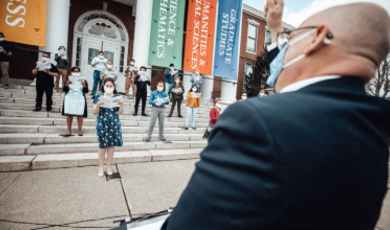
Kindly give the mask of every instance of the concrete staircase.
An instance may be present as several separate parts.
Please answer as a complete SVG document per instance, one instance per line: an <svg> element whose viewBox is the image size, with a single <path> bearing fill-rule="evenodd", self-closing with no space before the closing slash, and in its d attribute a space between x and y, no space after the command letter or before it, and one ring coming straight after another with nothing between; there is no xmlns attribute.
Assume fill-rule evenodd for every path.
<svg viewBox="0 0 390 230"><path fill-rule="evenodd" d="M42 107L42 112L32 112L35 106L35 87L14 85L9 89L0 89L0 171L14 171L98 165L98 145L95 127L96 123L96 117L92 111L93 106L91 98L87 97L88 117L84 119L83 128L83 136L78 136L77 127L77 121L74 117L73 126L73 132L74 136L66 138L58 135L66 133L67 129L65 117L61 115L64 94L56 92L53 96L53 112L49 113L45 112L45 98ZM173 143L163 143L158 140L158 121L156 125L151 143L144 142L147 136L150 117L134 116L134 99L124 99L125 107L125 113L120 116L122 127L124 146L116 148L113 163L126 163L199 158L200 151L208 144L202 137L209 120L209 106L203 105L198 109L196 120L197 130L184 130L187 112L184 102L181 109L183 118L177 117L177 107L171 118L165 117L165 138ZM152 106L147 105L146 113L150 115ZM167 105L166 115L168 115L171 107Z"/></svg>

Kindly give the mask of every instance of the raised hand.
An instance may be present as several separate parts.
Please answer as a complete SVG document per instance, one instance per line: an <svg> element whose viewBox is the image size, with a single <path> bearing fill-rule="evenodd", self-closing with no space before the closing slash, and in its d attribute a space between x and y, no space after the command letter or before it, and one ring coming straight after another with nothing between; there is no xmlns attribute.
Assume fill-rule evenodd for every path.
<svg viewBox="0 0 390 230"><path fill-rule="evenodd" d="M277 34L278 32L283 30L283 25L282 18L283 14L284 2L283 0L267 0L267 2L264 9L264 15L267 19L267 26L271 33L271 37L272 43L276 42L277 40Z"/></svg>

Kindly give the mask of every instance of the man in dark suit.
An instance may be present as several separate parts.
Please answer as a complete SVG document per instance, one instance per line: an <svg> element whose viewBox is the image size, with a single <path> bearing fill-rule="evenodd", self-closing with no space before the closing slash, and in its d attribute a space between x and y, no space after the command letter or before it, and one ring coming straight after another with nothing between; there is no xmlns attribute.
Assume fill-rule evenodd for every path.
<svg viewBox="0 0 390 230"><path fill-rule="evenodd" d="M373 230L378 219L383 199L387 190L389 156L388 151L388 141L390 130L390 102L376 97L366 96L365 83L373 77L376 69L390 51L390 18L385 10L374 4L360 3L334 7L316 14L304 22L301 27L313 25L317 27L291 31L287 51L284 46L274 46L278 54L268 57L272 62L270 82L277 94L267 97L255 98L233 104L222 114L210 137L208 145L203 152L190 181L173 212L161 229L167 230L217 229L270 230L304 229L311 230ZM272 33L283 30L282 24L283 0L268 0L265 10L268 26ZM272 40L276 43L276 35Z"/></svg>

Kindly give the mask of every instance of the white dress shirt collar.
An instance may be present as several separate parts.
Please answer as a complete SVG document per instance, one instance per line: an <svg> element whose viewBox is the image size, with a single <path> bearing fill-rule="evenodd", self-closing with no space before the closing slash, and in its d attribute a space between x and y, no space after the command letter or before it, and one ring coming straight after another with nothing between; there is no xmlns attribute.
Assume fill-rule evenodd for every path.
<svg viewBox="0 0 390 230"><path fill-rule="evenodd" d="M321 76L305 79L291 84L283 88L280 92L280 93L284 93L289 92L296 91L307 86L323 81L334 79L341 78L341 76L333 75L329 75L325 76Z"/></svg>

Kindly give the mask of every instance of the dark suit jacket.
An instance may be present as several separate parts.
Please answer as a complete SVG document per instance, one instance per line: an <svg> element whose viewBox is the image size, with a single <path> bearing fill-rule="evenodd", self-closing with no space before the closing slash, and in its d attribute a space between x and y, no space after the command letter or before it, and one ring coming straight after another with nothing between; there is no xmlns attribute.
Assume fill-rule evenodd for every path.
<svg viewBox="0 0 390 230"><path fill-rule="evenodd" d="M221 115L210 137L208 145L201 154L201 159L196 165L196 169L187 187L184 191L176 207L162 229L167 230L205 230L209 229L234 230L240 229L245 230L293 230L301 229L312 230L373 230L378 219L383 199L387 190L389 154L388 147L390 112L390 102L376 97L367 96L364 89L364 81L355 77L343 77L339 79L329 80L307 86L297 91L255 98L233 104Z"/></svg>
<svg viewBox="0 0 390 230"><path fill-rule="evenodd" d="M134 80L134 85L135 83L137 87L137 91L140 90L147 90L147 86L149 85L150 87L151 82L149 81L144 81L146 82L143 81L139 82L139 78L142 76L138 75L137 75Z"/></svg>

